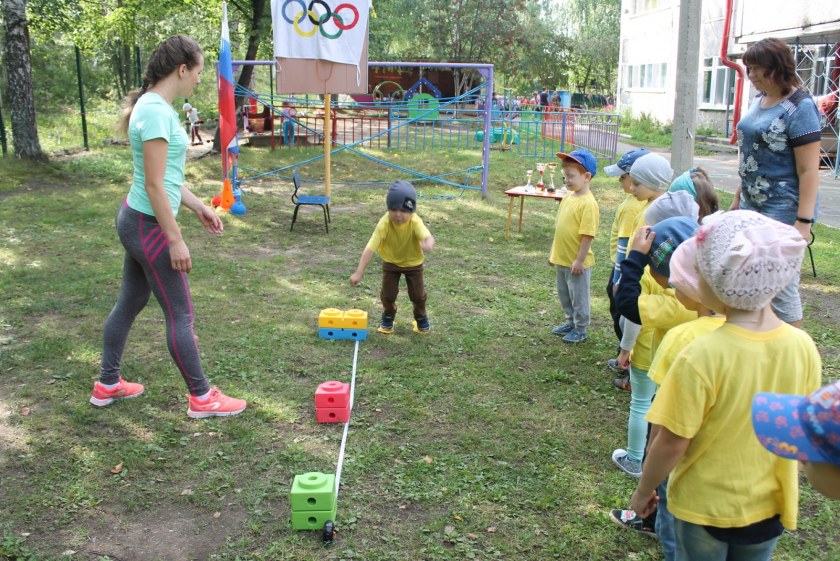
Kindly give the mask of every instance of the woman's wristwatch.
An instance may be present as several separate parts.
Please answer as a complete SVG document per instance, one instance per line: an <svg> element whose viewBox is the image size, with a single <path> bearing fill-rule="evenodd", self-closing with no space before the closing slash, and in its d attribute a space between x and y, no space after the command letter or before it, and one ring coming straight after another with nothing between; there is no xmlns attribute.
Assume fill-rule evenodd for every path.
<svg viewBox="0 0 840 561"><path fill-rule="evenodd" d="M812 218L805 218L797 215L796 220L798 222L806 223L810 224L814 224L816 219Z"/></svg>

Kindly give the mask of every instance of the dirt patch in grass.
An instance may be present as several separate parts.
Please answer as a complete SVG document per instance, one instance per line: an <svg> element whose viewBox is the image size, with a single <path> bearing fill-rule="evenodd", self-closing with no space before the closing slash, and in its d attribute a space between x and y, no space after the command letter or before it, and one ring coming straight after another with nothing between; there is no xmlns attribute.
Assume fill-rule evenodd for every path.
<svg viewBox="0 0 840 561"><path fill-rule="evenodd" d="M800 287L800 292L803 302L807 307L805 320L807 321L809 315L817 314L823 320L828 323L840 326L840 300L836 291L827 290L817 285L811 286L805 285L803 278L803 283Z"/></svg>
<svg viewBox="0 0 840 561"><path fill-rule="evenodd" d="M21 183L17 189L12 191L4 191L0 192L0 200L13 196L18 196L22 194L43 193L49 193L62 190L69 190L78 186L70 181L60 181L56 178L54 179L48 179L42 176L25 180Z"/></svg>
<svg viewBox="0 0 840 561"><path fill-rule="evenodd" d="M247 516L241 509L227 509L213 513L201 508L194 509L172 504L156 504L154 509L128 513L103 509L94 517L82 521L78 526L38 538L40 548L51 549L55 555L68 550L75 550L74 559L95 560L105 556L114 561L195 560L199 561L209 559L211 554L220 550L227 539L239 533Z"/></svg>

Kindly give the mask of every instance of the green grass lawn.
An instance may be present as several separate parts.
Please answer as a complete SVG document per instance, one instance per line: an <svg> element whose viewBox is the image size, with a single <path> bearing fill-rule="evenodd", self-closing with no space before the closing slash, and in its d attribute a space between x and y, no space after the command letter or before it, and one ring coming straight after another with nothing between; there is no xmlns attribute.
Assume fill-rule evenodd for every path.
<svg viewBox="0 0 840 561"><path fill-rule="evenodd" d="M317 338L318 311L327 307L367 309L374 324L380 314L378 261L373 262L358 288L347 281L384 206L384 182L396 178L391 171L346 153L334 158L332 223L326 235L320 210L304 209L291 233L290 182L268 176L245 187L246 217L225 216L225 235L211 238L186 211L179 220L194 261L190 279L204 364L212 382L230 394L248 399L250 408L237 417L192 422L186 415L185 386L166 351L162 313L153 301L136 320L124 357L124 377L146 384L145 395L100 409L86 402L98 371L102 326L118 292L123 254L113 227L114 214L126 192L131 168L128 148L114 146L44 165L2 160L0 180L0 559L85 559L346 560L464 559L557 560L661 559L657 541L616 528L608 519L608 510L627 506L634 482L611 464L611 450L625 445L629 395L613 389L606 363L616 347L603 288L610 270L607 251L608 229L621 194L614 180L597 177L593 189L602 209L602 229L595 243L592 340L579 347L564 346L549 330L562 319L552 269L546 264L557 206L551 201L527 201L522 232L503 240L508 204L504 189L523 182L526 163L507 153L493 153L490 194L420 186L419 211L439 243L427 260L426 278L432 333L425 337L410 332L410 301L402 293L395 335L370 334L359 350L356 397L339 498L336 543L325 550L317 533L290 531L288 493L294 474L335 470L342 426L315 424L313 394L319 382L350 379L353 343ZM823 354L825 380L838 380L840 337L840 233L817 225L817 278L804 271L805 325ZM840 505L821 498L802 480L800 530L782 536L775 560L837 560ZM476 165L476 155L396 153L386 157L428 172ZM220 189L217 157L189 161L187 179L196 193L207 200ZM243 147L242 165L266 170L318 152L301 150L256 151ZM304 179L321 179L324 169L319 162L300 168Z"/></svg>

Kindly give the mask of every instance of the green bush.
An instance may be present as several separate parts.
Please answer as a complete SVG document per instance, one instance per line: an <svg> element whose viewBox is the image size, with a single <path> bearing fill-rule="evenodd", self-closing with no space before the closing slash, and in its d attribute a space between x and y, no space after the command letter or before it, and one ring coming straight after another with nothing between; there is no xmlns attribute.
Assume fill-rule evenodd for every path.
<svg viewBox="0 0 840 561"><path fill-rule="evenodd" d="M671 145L672 125L670 122L663 124L649 114L643 113L638 117L633 116L632 112L629 109L622 112L620 127L620 133L628 135L633 142L655 147L667 147Z"/></svg>

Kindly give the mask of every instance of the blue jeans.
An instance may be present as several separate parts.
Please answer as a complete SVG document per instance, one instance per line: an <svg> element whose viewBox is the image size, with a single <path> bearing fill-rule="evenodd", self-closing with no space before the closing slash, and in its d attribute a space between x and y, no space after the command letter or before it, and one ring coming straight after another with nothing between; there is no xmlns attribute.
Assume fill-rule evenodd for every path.
<svg viewBox="0 0 840 561"><path fill-rule="evenodd" d="M285 120L282 125L283 139L283 144L287 146L294 146L294 141L295 127L293 122L289 120Z"/></svg>
<svg viewBox="0 0 840 561"><path fill-rule="evenodd" d="M762 543L751 545L731 545L713 538L702 526L689 523L675 518L675 528L677 543L677 561L769 561L775 548L778 538L774 538Z"/></svg>
<svg viewBox="0 0 840 561"><path fill-rule="evenodd" d="M631 394L630 411L628 422L628 432L627 453L631 459L639 461L643 459L647 438L647 424L645 416L651 406L656 389L656 383L649 378L646 370L638 369L631 364L630 369Z"/></svg>
<svg viewBox="0 0 840 561"><path fill-rule="evenodd" d="M657 536L663 548L664 556L664 561L676 561L676 551L675 518L672 513L668 510L667 503L667 491L668 479L666 478L657 489L659 500L657 507L655 528Z"/></svg>

